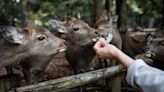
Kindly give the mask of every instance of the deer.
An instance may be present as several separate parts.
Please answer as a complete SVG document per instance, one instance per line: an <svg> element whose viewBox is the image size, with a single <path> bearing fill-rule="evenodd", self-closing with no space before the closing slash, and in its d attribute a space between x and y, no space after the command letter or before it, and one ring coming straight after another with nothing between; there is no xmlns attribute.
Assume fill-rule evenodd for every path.
<svg viewBox="0 0 164 92"><path fill-rule="evenodd" d="M68 61L74 70L75 72L75 74L82 73L92 70L93 70L93 66L95 61L97 57L95 52L93 48L93 47L95 43L98 39L100 36L96 34L100 34L102 32L97 32L99 31L95 29L90 27L87 23L81 20L74 18L69 18L71 19L66 22L62 22L58 20L54 19L50 19L49 22L49 26L52 33L57 34L62 38L66 40L67 50L66 48L65 54L66 52L66 57ZM104 37L108 37L107 34L103 33ZM67 29L69 30L64 30Z"/></svg>
<svg viewBox="0 0 164 92"><path fill-rule="evenodd" d="M1 51L0 63L0 67L13 66L19 64L21 65L23 69L25 69L27 73L32 75L31 76L37 75L39 73L37 72L43 71L48 63L52 57L54 55L60 51L63 47L64 41L56 36L55 36L49 31L46 28L32 24L30 24L25 27L21 28L16 27L12 26L1 26L0 29L0 43L1 47L0 51ZM32 77L27 80L31 83L33 82L30 82L35 80L38 78ZM27 75L24 76L27 77Z"/></svg>

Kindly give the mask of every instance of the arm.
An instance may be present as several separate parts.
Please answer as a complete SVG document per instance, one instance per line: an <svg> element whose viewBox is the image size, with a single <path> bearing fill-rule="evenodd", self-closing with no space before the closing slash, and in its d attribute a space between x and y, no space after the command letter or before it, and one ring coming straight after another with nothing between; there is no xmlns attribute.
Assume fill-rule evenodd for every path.
<svg viewBox="0 0 164 92"><path fill-rule="evenodd" d="M138 60L134 60L125 54L114 46L110 44L107 44L104 39L100 39L94 46L94 48L97 54L102 57L105 58L110 58L115 59L126 68L128 69L126 79L128 83L132 86L140 89L144 92L164 92L164 86L163 88L164 82L164 72L155 68L148 66L144 61L140 59Z"/></svg>
<svg viewBox="0 0 164 92"><path fill-rule="evenodd" d="M141 89L144 92L164 92L164 86L163 88L164 82L164 72L158 69L151 67L144 62L143 60L139 59L137 60L135 60L128 68L126 79L128 83L134 87Z"/></svg>

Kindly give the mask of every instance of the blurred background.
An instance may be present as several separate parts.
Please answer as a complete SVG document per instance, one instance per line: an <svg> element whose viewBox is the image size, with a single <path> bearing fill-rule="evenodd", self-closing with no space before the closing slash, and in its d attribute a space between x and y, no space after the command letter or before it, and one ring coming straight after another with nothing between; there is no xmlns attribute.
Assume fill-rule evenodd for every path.
<svg viewBox="0 0 164 92"><path fill-rule="evenodd" d="M147 34L142 35L142 34L138 36L138 35L128 36L131 34L125 35L126 31L132 30L134 33L136 28L138 30L153 28L160 30L162 33L164 22L164 0L1 0L0 5L0 25L11 25L16 26L23 27L29 19L30 19L34 20L37 25L39 25L47 27L48 25L48 19L51 18L55 18L60 20L65 21L71 16L72 16L85 21L86 22L91 26L93 26L99 17L102 13L104 9L110 12L111 17L112 16L116 15L120 16L118 18L117 25L122 37L123 43L123 51L127 53L126 50L131 48L135 50L141 50L140 48L145 46L146 44L147 46ZM44 81L45 80L49 80L49 79L62 77L66 75L70 75L74 73L72 71L70 66L64 57L64 55L60 55L56 57L55 56L54 62L51 62L50 66L47 68L46 73L42 75ZM134 90L128 85L124 82L122 89L123 91L121 92L138 92L136 91L132 91L130 90ZM126 42L129 44L131 40L134 45L125 48ZM162 65L160 64L164 70L164 64L162 61ZM126 37L132 38L128 41ZM137 39L133 40L133 38L137 38L137 36L140 40ZM163 34L159 37L163 37L164 32ZM164 46L163 44L162 44L158 46ZM142 39L143 36L146 39ZM148 33L152 33L151 31ZM147 32L143 32L141 33L145 33ZM134 48L131 47L134 46ZM139 54L141 54L140 51ZM129 90L131 91L126 91Z"/></svg>
<svg viewBox="0 0 164 92"><path fill-rule="evenodd" d="M47 24L47 20L52 17L58 18L58 19L62 20L66 20L69 16L73 16L77 18L81 19L88 23L92 26L95 22L96 20L101 14L104 9L106 9L110 11L111 15L117 15L119 16L118 27L122 29L123 30L125 30L130 27L136 27L138 26L146 28L152 27L156 27L161 28L163 24L164 20L163 18L164 12L163 6L164 4L164 0L1 0L0 7L0 24L7 24L19 26L23 26L27 19L28 18L34 19L36 24L46 26Z"/></svg>

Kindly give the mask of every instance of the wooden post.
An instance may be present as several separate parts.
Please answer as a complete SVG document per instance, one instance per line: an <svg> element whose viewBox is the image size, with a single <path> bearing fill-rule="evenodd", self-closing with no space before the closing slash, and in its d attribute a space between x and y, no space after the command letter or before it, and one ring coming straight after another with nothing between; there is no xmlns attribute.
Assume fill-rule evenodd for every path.
<svg viewBox="0 0 164 92"><path fill-rule="evenodd" d="M111 88L110 92L121 92L121 76L120 75L118 76L117 74L116 76L109 78L108 82L111 84L110 87ZM115 60L112 60L111 64L112 63L111 65L113 66L116 66L117 64Z"/></svg>
<svg viewBox="0 0 164 92"><path fill-rule="evenodd" d="M8 89L9 91L10 85L10 81L6 79L2 78L1 80L0 78L0 92L7 92Z"/></svg>

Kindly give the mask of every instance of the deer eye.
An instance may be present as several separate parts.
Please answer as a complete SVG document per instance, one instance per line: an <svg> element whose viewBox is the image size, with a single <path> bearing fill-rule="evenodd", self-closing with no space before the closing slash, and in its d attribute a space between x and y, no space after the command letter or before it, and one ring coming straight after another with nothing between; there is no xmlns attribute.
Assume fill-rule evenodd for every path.
<svg viewBox="0 0 164 92"><path fill-rule="evenodd" d="M99 36L101 35L97 32L95 32L96 37L97 36Z"/></svg>
<svg viewBox="0 0 164 92"><path fill-rule="evenodd" d="M78 31L79 29L80 28L77 27L73 28L74 31Z"/></svg>
<svg viewBox="0 0 164 92"><path fill-rule="evenodd" d="M40 41L44 41L42 40L47 39L43 36L39 36L38 39Z"/></svg>

